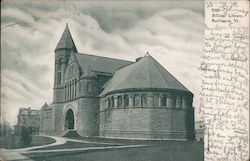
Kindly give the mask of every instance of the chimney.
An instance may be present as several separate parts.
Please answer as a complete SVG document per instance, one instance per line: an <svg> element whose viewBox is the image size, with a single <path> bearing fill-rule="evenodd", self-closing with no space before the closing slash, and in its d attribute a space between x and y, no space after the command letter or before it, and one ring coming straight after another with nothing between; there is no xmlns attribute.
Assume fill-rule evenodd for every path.
<svg viewBox="0 0 250 161"><path fill-rule="evenodd" d="M137 59L136 57L136 62L140 61L142 57L138 57Z"/></svg>

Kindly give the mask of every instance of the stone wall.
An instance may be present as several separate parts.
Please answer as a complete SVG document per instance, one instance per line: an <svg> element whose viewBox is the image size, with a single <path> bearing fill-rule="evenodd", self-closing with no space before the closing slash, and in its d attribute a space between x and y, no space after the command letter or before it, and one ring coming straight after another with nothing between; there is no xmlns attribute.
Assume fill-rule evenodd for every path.
<svg viewBox="0 0 250 161"><path fill-rule="evenodd" d="M51 108L45 111L41 110L40 123L40 133L43 134L47 134L51 133L54 129L53 122L53 109Z"/></svg>
<svg viewBox="0 0 250 161"><path fill-rule="evenodd" d="M133 138L138 139L193 139L194 131L193 109L191 105L192 105L192 94L179 92L148 92L144 91L144 92L116 93L100 99L100 128L99 132L100 136L105 137ZM124 95L128 96L127 100L124 99ZM113 104L112 101L109 99L113 99ZM124 103L127 101L129 103Z"/></svg>
<svg viewBox="0 0 250 161"><path fill-rule="evenodd" d="M64 96L65 98L64 93L64 87L62 86L60 87L54 88L53 93L54 91L53 96L53 103L63 103L64 101Z"/></svg>
<svg viewBox="0 0 250 161"><path fill-rule="evenodd" d="M78 102L78 107L79 105L77 116L78 114L78 118L77 125L78 123L77 130L78 134L82 136L96 136L98 135L99 125L98 127L99 121L98 117L99 111L99 103L98 98L93 97L91 98L80 98Z"/></svg>
<svg viewBox="0 0 250 161"><path fill-rule="evenodd" d="M54 118L54 126L52 127L47 126L46 131L47 133L50 132L50 129L55 130L51 132L55 135L62 136L66 134L68 130L66 126L65 125L65 120L67 111L70 109L73 111L74 117L74 129L71 130L76 130L79 135L84 136L97 136L98 134L98 121L99 103L98 98L94 97L88 97L84 98L80 98L76 100L70 101L66 103L60 104L53 104Z"/></svg>
<svg viewBox="0 0 250 161"><path fill-rule="evenodd" d="M177 109L166 109L162 108L157 109L147 108L132 108L134 109L128 108L130 109L121 109L107 110L100 113L100 130L99 132L100 136L107 137L131 138L144 139L188 139L188 134L186 129L187 127L185 121L185 115L186 111Z"/></svg>
<svg viewBox="0 0 250 161"><path fill-rule="evenodd" d="M54 128L54 134L60 136L62 136L64 131L63 130L63 124L64 126L63 121L63 103L61 104L52 104L53 108L53 112L54 122L53 120Z"/></svg>

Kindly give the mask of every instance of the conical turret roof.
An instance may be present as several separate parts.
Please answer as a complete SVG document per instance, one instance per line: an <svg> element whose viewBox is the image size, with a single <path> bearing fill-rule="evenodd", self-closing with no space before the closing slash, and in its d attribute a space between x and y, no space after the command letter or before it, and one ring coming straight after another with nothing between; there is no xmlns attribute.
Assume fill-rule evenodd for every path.
<svg viewBox="0 0 250 161"><path fill-rule="evenodd" d="M169 89L180 90L189 92L189 90L182 85L178 80L159 64L153 57L148 54L146 55L136 62L132 64L120 69L116 72L111 80L104 85L104 89L100 96L103 96L111 92L129 89Z"/></svg>
<svg viewBox="0 0 250 161"><path fill-rule="evenodd" d="M75 46L74 42L69 29L68 24L66 24L66 27L61 37L60 41L59 41L55 50L55 51L59 49L71 49L74 51L72 52L77 52L77 50Z"/></svg>

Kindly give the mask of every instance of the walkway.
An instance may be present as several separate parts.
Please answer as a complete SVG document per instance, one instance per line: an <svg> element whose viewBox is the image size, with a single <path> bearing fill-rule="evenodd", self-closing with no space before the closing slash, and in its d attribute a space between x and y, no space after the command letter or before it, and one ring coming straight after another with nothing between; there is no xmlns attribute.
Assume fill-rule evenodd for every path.
<svg viewBox="0 0 250 161"><path fill-rule="evenodd" d="M12 149L0 149L0 154L1 154L3 158L0 158L1 159L3 159L3 161L21 161L23 160L28 161L32 161L34 160L30 159L27 157Z"/></svg>
<svg viewBox="0 0 250 161"><path fill-rule="evenodd" d="M52 146L61 145L66 143L67 141L67 139L62 137L51 136L43 135L38 135L41 136L48 137L54 139L55 141L55 142L50 144L37 146L29 147L25 148L15 149L13 150L20 152L32 150L40 148L44 148Z"/></svg>
<svg viewBox="0 0 250 161"><path fill-rule="evenodd" d="M17 149L0 149L0 153L4 154L3 155L3 159L4 159L7 161L18 161L22 160L29 161L33 161L21 154L34 153L44 153L63 152L73 152L98 150L111 149L119 149L130 148L143 147L148 145L123 145L119 144L102 142L78 140L76 139L71 139L62 137L50 136L45 135L41 135L39 136L49 137L55 140L55 142L51 144L30 147ZM41 150L34 150L36 149L45 148L53 146L65 144L67 141L74 142L82 143L95 144L109 145L111 146L95 147L80 148L66 149L61 149Z"/></svg>
<svg viewBox="0 0 250 161"><path fill-rule="evenodd" d="M3 160L10 161L19 161L23 160L28 161L33 161L20 153L22 153L26 151L35 149L40 148L44 148L48 147L53 146L64 144L66 143L66 140L64 138L52 136L43 135L39 135L42 136L51 138L55 140L55 142L50 144L38 146L29 147L25 148L15 149L6 149L0 148L0 152L3 158Z"/></svg>
<svg viewBox="0 0 250 161"><path fill-rule="evenodd" d="M27 151L23 151L22 154L31 153L43 153L58 152L73 152L71 151L75 152L84 151L101 150L114 149L121 149L130 148L143 147L148 145L126 145L122 146L122 145L120 146L111 146L99 147L95 147L81 148L65 149L59 149L43 150Z"/></svg>

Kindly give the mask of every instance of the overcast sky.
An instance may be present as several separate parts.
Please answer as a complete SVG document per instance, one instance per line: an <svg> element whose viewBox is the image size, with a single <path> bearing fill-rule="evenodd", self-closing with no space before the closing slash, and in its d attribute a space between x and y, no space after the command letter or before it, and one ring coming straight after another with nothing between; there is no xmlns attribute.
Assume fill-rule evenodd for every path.
<svg viewBox="0 0 250 161"><path fill-rule="evenodd" d="M22 1L13 1L8 2L3 0L1 7L1 100L2 112L12 124L16 124L18 109L20 107L31 107L38 110L46 101L49 105L52 101L52 95L54 72L54 50L59 40L67 22L77 48L78 52L91 54L134 61L137 57L145 55L147 51L195 95L194 104L197 108L199 102L197 98L199 91L200 76L198 70L203 47L204 2L202 1L144 1L137 2L127 1L120 2L104 1L96 1L92 2L88 1L81 2L77 1L47 1L33 2L20 0Z"/></svg>

